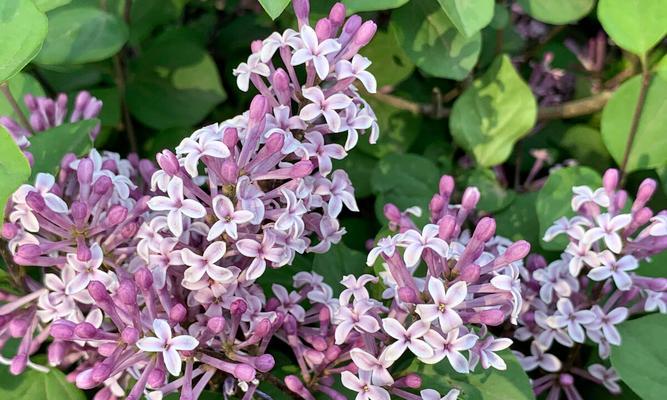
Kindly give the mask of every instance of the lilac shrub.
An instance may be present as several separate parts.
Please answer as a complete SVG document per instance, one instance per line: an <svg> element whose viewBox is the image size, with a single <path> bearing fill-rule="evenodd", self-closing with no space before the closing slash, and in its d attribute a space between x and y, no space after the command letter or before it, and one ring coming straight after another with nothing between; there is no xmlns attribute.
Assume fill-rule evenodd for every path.
<svg viewBox="0 0 667 400"><path fill-rule="evenodd" d="M616 326L633 315L656 311L667 313L667 279L642 276L636 272L640 262L667 249L667 210L655 214L647 205L656 188L656 182L647 178L640 186L634 201L629 202L627 192L618 188L618 171L612 169L605 172L602 188L593 189L586 186L574 186L571 206L577 215L571 218L561 217L545 233L544 240L549 241L564 235L569 241L560 258L549 264L539 255L530 255L527 266L531 276L520 285L525 302L514 337L521 341L530 341L529 351L516 351L524 369L534 375L533 385L536 395L545 394L547 399L557 399L563 396L569 400L583 398L574 384L586 381L604 385L611 394L620 394L619 377L608 362L612 346L619 346L623 340ZM596 347L600 362L587 363L579 356L585 345Z"/></svg>

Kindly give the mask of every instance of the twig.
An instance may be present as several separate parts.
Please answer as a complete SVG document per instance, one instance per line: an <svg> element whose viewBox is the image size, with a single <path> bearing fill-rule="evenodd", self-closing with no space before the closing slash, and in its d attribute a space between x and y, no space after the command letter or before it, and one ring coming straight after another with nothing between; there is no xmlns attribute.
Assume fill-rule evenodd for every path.
<svg viewBox="0 0 667 400"><path fill-rule="evenodd" d="M2 82L0 85L0 89L9 103L15 113L19 119L22 125L30 132L34 134L34 132L28 120L19 106L12 94L7 82Z"/></svg>
<svg viewBox="0 0 667 400"><path fill-rule="evenodd" d="M138 152L138 146L133 124L127 103L126 96L126 75L124 59L126 48L124 47L118 54L113 57L113 62L114 72L120 96L121 107L124 123L124 129L127 134L131 152L135 153ZM131 14L132 0L125 0L123 14L126 23L129 28Z"/></svg>
<svg viewBox="0 0 667 400"><path fill-rule="evenodd" d="M650 82L650 75L645 58L644 56L642 59L642 75L641 86L635 110L633 115L630 129L621 166L621 180L624 178L629 158L637 132L648 90Z"/></svg>
<svg viewBox="0 0 667 400"><path fill-rule="evenodd" d="M580 116L592 114L602 109L610 98L613 92L609 91L604 91L586 98L574 100L557 105L544 107L541 107L538 112L538 120L545 121L545 120L562 119L574 118Z"/></svg>
<svg viewBox="0 0 667 400"><path fill-rule="evenodd" d="M579 99L553 106L541 107L538 112L538 120L543 121L557 119L567 119L592 114L602 109L612 95L611 91L606 91L583 99ZM434 119L440 119L448 117L451 113L451 109L443 107L438 107L431 104L418 103L389 94L383 93L375 93L374 97L378 100L391 106L417 114L425 115ZM447 93L441 98L451 100Z"/></svg>

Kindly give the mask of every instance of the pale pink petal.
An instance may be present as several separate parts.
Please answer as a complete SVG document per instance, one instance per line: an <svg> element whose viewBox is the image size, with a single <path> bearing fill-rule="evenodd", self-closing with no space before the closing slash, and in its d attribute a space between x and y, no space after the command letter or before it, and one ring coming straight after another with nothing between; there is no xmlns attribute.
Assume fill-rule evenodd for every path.
<svg viewBox="0 0 667 400"><path fill-rule="evenodd" d="M181 370L181 358L177 350L172 348L169 348L162 353L163 358L166 369L170 372L171 375L176 376L180 376Z"/></svg>
<svg viewBox="0 0 667 400"><path fill-rule="evenodd" d="M183 335L172 338L170 342L171 347L177 350L181 350L188 351L195 349L199 344L199 343L194 337L186 335Z"/></svg>
<svg viewBox="0 0 667 400"><path fill-rule="evenodd" d="M155 319L153 322L153 330L158 338L162 339L166 344L172 337L171 333L171 329L167 321L160 319Z"/></svg>
<svg viewBox="0 0 667 400"><path fill-rule="evenodd" d="M137 341L136 346L141 350L145 352L163 352L165 344L161 339L154 337L146 337Z"/></svg>

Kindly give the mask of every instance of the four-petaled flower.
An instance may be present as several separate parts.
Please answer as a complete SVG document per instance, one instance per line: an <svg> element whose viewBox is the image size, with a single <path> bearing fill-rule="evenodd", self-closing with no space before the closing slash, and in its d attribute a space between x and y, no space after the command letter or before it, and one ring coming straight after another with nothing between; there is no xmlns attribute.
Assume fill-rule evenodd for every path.
<svg viewBox="0 0 667 400"><path fill-rule="evenodd" d="M595 314L589 310L575 310L571 302L568 298L561 298L557 303L557 313L548 318L548 323L555 328L561 328L566 327L569 335L576 343L583 343L585 339L585 335L582 325L587 325L591 323L595 320Z"/></svg>
<svg viewBox="0 0 667 400"><path fill-rule="evenodd" d="M157 337L145 337L139 340L136 344L139 349L146 352L156 352L161 353L166 369L174 376L179 376L181 371L181 357L178 351L190 351L195 349L200 344L194 337L186 335L172 337L172 331L167 321L160 319L153 320L153 331Z"/></svg>
<svg viewBox="0 0 667 400"><path fill-rule="evenodd" d="M586 326L587 330L601 330L604 336L610 344L618 346L621 345L621 337L615 325L617 325L624 321L628 315L628 309L624 307L619 307L612 310L607 313L599 306L595 305L591 309L596 318Z"/></svg>
<svg viewBox="0 0 667 400"><path fill-rule="evenodd" d="M439 229L437 225L433 224L427 224L423 229L421 233L419 231L412 229L405 232L399 237L399 245L406 247L404 254L404 259L407 266L411 267L418 264L424 250L429 248L442 257L446 257L448 252L448 246L445 241L437 237Z"/></svg>
<svg viewBox="0 0 667 400"><path fill-rule="evenodd" d="M608 249L617 254L621 252L623 245L621 237L617 232L630 224L632 220L632 216L629 214L622 214L612 217L608 214L601 214L595 217L598 226L592 228L585 233L583 240L588 243L592 243L602 237Z"/></svg>
<svg viewBox="0 0 667 400"><path fill-rule="evenodd" d="M371 373L368 371L360 370L358 376L348 371L343 371L341 375L341 380L343 385L354 392L356 392L355 400L390 400L390 394L384 389L382 387L371 384Z"/></svg>
<svg viewBox="0 0 667 400"><path fill-rule="evenodd" d="M226 158L230 156L230 152L226 145L219 139L218 135L212 134L217 132L216 126L212 125L201 129L204 132L198 136L197 140L188 137L184 139L176 149L177 154L186 154L183 165L188 173L193 177L199 176L198 167L198 163L201 158L207 156L217 158Z"/></svg>
<svg viewBox="0 0 667 400"><path fill-rule="evenodd" d="M438 319L441 328L444 332L448 332L462 325L462 320L458 313L453 309L464 301L467 295L467 287L466 282L462 281L456 282L446 290L442 281L433 277L428 282L428 291L431 296L433 304L421 304L417 305L416 310L417 314L424 320L429 322Z"/></svg>
<svg viewBox="0 0 667 400"><path fill-rule="evenodd" d="M397 320L393 318L386 318L382 320L383 331L396 340L384 350L389 358L396 360L408 349L416 356L421 359L426 359L433 356L433 349L421 338L430 330L430 324L424 321L420 320L415 321L409 328L405 329L403 325Z"/></svg>
<svg viewBox="0 0 667 400"><path fill-rule="evenodd" d="M545 352L547 350L535 341L533 341L530 346L531 356L524 356L520 352L513 351L522 367L526 371L531 371L539 367L540 368L548 372L556 372L560 370L562 365L560 360L555 356Z"/></svg>
<svg viewBox="0 0 667 400"><path fill-rule="evenodd" d="M254 258L249 267L245 270L246 278L250 280L256 279L263 274L266 268L266 260L277 263L283 259L284 255L284 251L280 248L274 247L275 241L273 234L266 232L262 239L261 243L251 239L242 239L237 242L236 246L240 253L247 257Z"/></svg>
<svg viewBox="0 0 667 400"><path fill-rule="evenodd" d="M351 307L341 307L337 316L338 324L335 331L335 343L340 344L344 343L352 329L364 333L372 333L376 332L380 329L380 325L375 317L365 314L374 307L372 303L365 301L358 301Z"/></svg>
<svg viewBox="0 0 667 400"><path fill-rule="evenodd" d="M371 282L373 283L377 283L378 279L377 277L367 274L362 275L358 278L351 274L343 277L340 283L346 287L341 293L339 297L341 305L347 305L353 295L356 301L369 299L369 293L365 286L367 284Z"/></svg>
<svg viewBox="0 0 667 400"><path fill-rule="evenodd" d="M316 157L317 159L320 174L324 176L328 175L332 170L332 163L331 159L343 159L347 154L342 146L334 143L330 144L325 144L324 139L321 133L315 131L306 133L305 136L308 141L302 144L303 151L306 152L308 157Z"/></svg>
<svg viewBox="0 0 667 400"><path fill-rule="evenodd" d="M325 39L320 43L317 37L315 30L307 25L301 26L300 34L303 44L292 56L291 65L296 66L311 61L320 79L324 80L329 73L330 66L327 57L328 54L337 52L342 48L338 41L331 39Z"/></svg>
<svg viewBox="0 0 667 400"><path fill-rule="evenodd" d="M469 362L460 352L473 348L478 339L476 335L469 333L459 337L459 328L448 331L444 337L438 332L434 330L429 330L424 337L426 342L433 347L434 353L432 357L420 360L429 364L435 364L447 358L453 368L460 373L469 373Z"/></svg>
<svg viewBox="0 0 667 400"><path fill-rule="evenodd" d="M270 70L268 66L261 61L259 54L251 54L246 63L239 64L238 67L233 70L233 74L237 77L237 85L242 92L247 92L249 88L249 85L252 75L255 74L266 77L270 76Z"/></svg>
<svg viewBox="0 0 667 400"><path fill-rule="evenodd" d="M206 214L206 209L198 201L184 198L183 187L183 181L177 177L173 177L169 183L167 189L168 196L156 196L150 199L148 203L151 209L158 211L168 211L167 220L169 229L176 237L180 237L183 232L183 217L186 216L192 218L203 218Z"/></svg>
<svg viewBox="0 0 667 400"><path fill-rule="evenodd" d="M220 236L224 233L228 234L233 239L238 239L237 225L249 222L254 218L254 214L250 211L246 210L235 210L234 204L232 202L229 198L223 195L217 195L213 200L213 211L218 219L210 228L207 239L212 240Z"/></svg>
<svg viewBox="0 0 667 400"><path fill-rule="evenodd" d="M588 367L588 371L592 377L598 380L613 394L617 394L621 393L621 388L617 382L621 379L613 368L606 369L603 365L599 364L593 364Z"/></svg>
<svg viewBox="0 0 667 400"><path fill-rule="evenodd" d="M231 282L234 278L233 273L227 268L216 265L224 256L226 252L226 243L221 242L214 242L209 245L201 256L186 248L181 251L181 256L183 263L190 267L184 271L184 280L190 283L194 283L200 280L206 274L212 279L218 282L224 283Z"/></svg>
<svg viewBox="0 0 667 400"><path fill-rule="evenodd" d="M631 255L626 255L617 260L615 256L610 251L606 250L599 255L601 266L596 267L589 271L588 277L596 281L601 281L611 277L619 290L626 291L632 287L632 279L626 271L631 271L638 268L638 260Z"/></svg>
<svg viewBox="0 0 667 400"><path fill-rule="evenodd" d="M358 79L369 93L376 93L377 83L375 77L369 72L365 70L372 64L370 60L362 55L356 54L352 59L352 61L342 60L337 63L335 67L336 71L336 76L338 80L342 80L350 78L354 78Z"/></svg>
<svg viewBox="0 0 667 400"><path fill-rule="evenodd" d="M103 251L99 245L96 243L90 247L90 259L86 260L80 260L76 253L67 253L67 262L70 267L76 271L76 275L68 282L64 292L68 295L73 295L82 291L87 288L88 284L92 281L99 281L107 286L111 284L113 280L112 276L107 273L100 270L104 259Z"/></svg>
<svg viewBox="0 0 667 400"><path fill-rule="evenodd" d="M359 348L355 348L350 351L350 356L355 365L361 370L368 371L371 373L371 381L373 384L381 386L394 384L394 380L388 370L388 369L396 359L389 357L388 350L387 348L377 357L374 356Z"/></svg>
<svg viewBox="0 0 667 400"><path fill-rule="evenodd" d="M431 389L425 389L420 392L421 400L457 400L460 393L459 389L451 389L445 396L441 397L439 393L435 390Z"/></svg>
<svg viewBox="0 0 667 400"><path fill-rule="evenodd" d="M344 109L350 105L352 101L349 97L341 93L336 93L326 98L321 88L317 87L303 88L303 97L312 102L302 108L299 115L302 120L307 121L311 121L322 115L325 119L330 129L335 132L339 132L342 124L340 116L336 110Z"/></svg>
<svg viewBox="0 0 667 400"><path fill-rule="evenodd" d="M586 203L592 202L602 207L609 207L610 200L604 188L599 188L594 191L588 186L576 186L572 188L574 195L571 202L572 209L577 212L581 206Z"/></svg>
<svg viewBox="0 0 667 400"><path fill-rule="evenodd" d="M280 301L280 305L276 310L292 314L297 321L302 322L305 317L305 311L303 307L298 304L302 299L298 292L293 291L290 294L282 285L274 284L272 286L272 290L276 297Z"/></svg>

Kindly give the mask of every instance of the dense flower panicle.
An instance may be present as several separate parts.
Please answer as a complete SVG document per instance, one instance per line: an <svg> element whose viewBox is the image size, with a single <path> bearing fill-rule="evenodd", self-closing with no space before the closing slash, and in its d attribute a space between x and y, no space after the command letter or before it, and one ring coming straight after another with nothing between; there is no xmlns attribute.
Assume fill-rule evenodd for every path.
<svg viewBox="0 0 667 400"><path fill-rule="evenodd" d="M548 393L549 398L558 398L562 393L568 400L581 398L574 384L578 378L604 385L612 393L619 393L618 377L612 368L599 364L587 366L565 363L565 359L574 359L581 344L594 342L599 357L603 362L609 358L611 347L621 345L622 339L616 326L632 315L655 311L667 314L667 279L643 277L635 272L640 262L667 249L666 210L656 214L646 206L656 188L656 183L649 178L640 185L634 201L630 201L626 192L618 188L618 170L608 170L604 175L602 188L594 189L584 186L574 187L571 205L577 216L560 218L545 232L544 241L550 241L562 235L570 240L559 259L549 264L539 255L530 255L527 265L531 277L522 283L521 291L525 301L514 337L521 341L530 341L530 354L516 353L524 369L537 375L533 383L536 394Z"/></svg>
<svg viewBox="0 0 667 400"><path fill-rule="evenodd" d="M33 134L53 128L69 122L71 123L96 118L99 114L103 105L102 101L96 98L86 91L78 92L74 104L74 108L68 119L68 95L61 93L55 99L27 94L23 100L29 111L28 121L31 127L21 125L11 118L6 116L0 116L0 125L6 128L32 164L32 156L27 150L30 145L30 138ZM99 124L90 131L90 137L93 142L101 130Z"/></svg>
<svg viewBox="0 0 667 400"><path fill-rule="evenodd" d="M458 372L467 373L478 367L506 369L505 361L495 352L508 348L513 341L490 335L486 326L497 326L508 320L515 321L522 304L520 276L526 274L521 261L531 249L527 242L513 242L495 235L495 224L492 218L481 218L470 233L465 220L472 219L480 192L472 187L465 189L461 205L450 204L455 182L447 175L441 179L440 190L430 203L430 222L420 230L410 216L422 214L416 207L401 213L394 205L386 205L385 213L395 234L381 239L368 255L368 265L381 264L385 271L378 277L366 274L359 277L345 276L340 282L345 288L337 298L333 296L333 290L317 274L301 272L294 277L295 290L288 296L285 288L274 284L276 300L270 299L267 303L286 313L285 322L277 336L291 346L300 368L301 377L291 376L285 380L286 385L303 399L314 399L316 390L336 400L347 398L332 386L331 375L340 375L343 385L355 394L356 399L388 399L393 396L410 400L424 399L441 399L441 395L428 387L417 394L412 392L421 386L420 376L393 369L397 360L408 353L420 362L430 364L448 362ZM372 298L369 284L380 285L385 288L381 299ZM443 399L456 399L459 390L453 389ZM306 299L311 305L303 314Z"/></svg>
<svg viewBox="0 0 667 400"><path fill-rule="evenodd" d="M10 337L23 338L16 354L11 360L2 359L3 363L11 364L11 373L19 373L29 366L42 369L28 360L48 337L50 324L63 319L73 324L84 324L86 330L95 330L102 325L104 306L86 290L92 281L101 282L113 293L120 289L120 283L132 273L132 266L136 258L136 233L147 216L148 183L155 167L149 162L132 155L129 159L121 159L117 154L92 150L89 156L79 159L72 155L65 156L59 176L37 173L34 186L25 184L14 193L8 206L8 220L3 227L3 236L9 243L9 250L16 265L43 267L43 281L36 281L28 275L19 275L19 289L29 294L22 297L9 294L3 300L7 301L0 309L0 342L5 343ZM58 365L67 352L72 362L84 356L84 352L75 353L75 348L82 348L91 337L85 336L71 346L57 341L49 346L61 356L49 360Z"/></svg>
<svg viewBox="0 0 667 400"><path fill-rule="evenodd" d="M376 79L365 70L371 62L357 54L375 33L375 24L353 16L345 23L345 6L336 4L329 17L309 26L307 1L294 1L300 32L289 30L252 44L253 55L235 70L241 90L247 90L251 82L259 91L246 113L225 122L204 127L182 141L174 153L166 150L156 156L160 169L133 156L128 162L111 153L91 152L90 156L79 160L67 155L58 177L40 173L34 186L23 186L15 193L3 231L17 265L45 267L44 283L22 278L31 295L2 297L10 302L0 307L0 343L28 332L15 357L5 361L18 374L28 365L43 369L27 360L50 335L49 363L72 371L69 376L81 389L97 389L96 400L147 397L154 400L178 390L182 399L196 399L216 374L223 376L225 395L238 394L248 400L258 393L259 375L271 371L276 361L267 351L271 339L296 323L311 323L312 313L299 304L306 293L311 302L337 309L332 289L322 283L322 293L305 289L296 294L274 284L274 298L267 300L261 287L254 282L268 269L291 263L296 254L307 252L324 253L346 233L337 219L344 207L357 212L353 188L346 172L332 168L332 159L341 159L357 142L358 135L368 131L373 142L379 133L375 116L354 85L356 81L373 93ZM63 105L58 103L56 120L49 117L46 127L62 123ZM335 133L346 133L346 147L330 141ZM305 69L305 82L298 81L296 70Z"/></svg>

